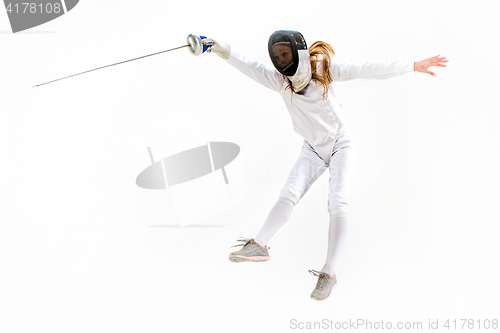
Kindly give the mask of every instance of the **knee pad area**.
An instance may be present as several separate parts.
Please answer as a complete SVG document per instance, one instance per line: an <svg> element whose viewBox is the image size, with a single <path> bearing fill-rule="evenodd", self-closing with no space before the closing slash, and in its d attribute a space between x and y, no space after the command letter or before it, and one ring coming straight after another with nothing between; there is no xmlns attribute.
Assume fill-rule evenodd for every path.
<svg viewBox="0 0 500 333"><path fill-rule="evenodd" d="M292 208L295 206L295 202L287 198L280 196L278 199L278 201L286 204L292 207Z"/></svg>
<svg viewBox="0 0 500 333"><path fill-rule="evenodd" d="M287 192L280 192L280 195L278 201L281 201L286 203L292 206L293 208L299 201L299 200L296 196L291 193Z"/></svg>
<svg viewBox="0 0 500 333"><path fill-rule="evenodd" d="M348 214L348 206L346 205L343 205L339 206L333 206L328 208L329 213L331 217L334 216L338 215L342 215L347 216Z"/></svg>

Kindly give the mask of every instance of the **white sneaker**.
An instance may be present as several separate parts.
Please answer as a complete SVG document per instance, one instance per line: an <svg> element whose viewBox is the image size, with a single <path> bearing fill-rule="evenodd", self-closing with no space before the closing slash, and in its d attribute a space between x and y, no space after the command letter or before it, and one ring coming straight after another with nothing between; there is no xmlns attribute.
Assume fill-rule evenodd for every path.
<svg viewBox="0 0 500 333"><path fill-rule="evenodd" d="M331 291L337 284L337 279L335 275L329 275L328 273L314 270L308 270L313 275L318 276L318 280L315 288L311 294L310 297L314 300L320 301L325 299L329 297Z"/></svg>
<svg viewBox="0 0 500 333"><path fill-rule="evenodd" d="M233 262L259 262L271 260L270 259L268 251L269 248L266 246L263 247L259 244L253 239L242 238L237 241L246 242L243 244L239 244L232 247L240 246L244 246L241 250L233 252L229 256L229 260Z"/></svg>

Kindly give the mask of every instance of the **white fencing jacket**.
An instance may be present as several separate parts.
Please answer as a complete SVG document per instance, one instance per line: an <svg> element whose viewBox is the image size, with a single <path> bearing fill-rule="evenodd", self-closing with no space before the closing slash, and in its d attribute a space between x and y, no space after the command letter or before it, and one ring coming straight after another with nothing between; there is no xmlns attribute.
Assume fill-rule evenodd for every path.
<svg viewBox="0 0 500 333"><path fill-rule="evenodd" d="M339 115L342 107L336 95L334 83L338 81L345 81L358 78L369 79L383 79L397 76L413 71L413 61L377 62L353 63L339 63L332 60L330 68L333 80L329 87L328 97L323 100L323 87L312 80L307 87L291 96L292 92L288 88L288 80L274 68L270 68L258 62L247 59L244 55L232 50L227 61L234 67L255 81L271 89L280 93L287 107L292 119L294 130L310 143L325 163L329 163L335 142L341 129L344 124Z"/></svg>

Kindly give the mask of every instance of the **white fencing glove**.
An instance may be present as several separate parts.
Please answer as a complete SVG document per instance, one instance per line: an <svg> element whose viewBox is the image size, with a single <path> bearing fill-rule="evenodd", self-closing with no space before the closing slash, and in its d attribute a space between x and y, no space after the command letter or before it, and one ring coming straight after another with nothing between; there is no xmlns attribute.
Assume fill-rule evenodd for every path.
<svg viewBox="0 0 500 333"><path fill-rule="evenodd" d="M209 52L213 52L220 57L226 60L230 57L231 50L231 46L229 43L225 43L217 41L213 39L207 38L208 39L213 43L208 51Z"/></svg>

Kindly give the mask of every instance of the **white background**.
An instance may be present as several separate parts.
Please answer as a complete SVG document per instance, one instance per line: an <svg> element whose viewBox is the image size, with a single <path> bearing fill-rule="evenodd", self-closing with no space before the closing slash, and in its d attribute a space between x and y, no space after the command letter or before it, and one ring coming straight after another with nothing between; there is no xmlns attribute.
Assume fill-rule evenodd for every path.
<svg viewBox="0 0 500 333"><path fill-rule="evenodd" d="M500 319L499 222L498 204L500 183L498 92L499 59L497 3L493 1L469 2L445 1L261 1L155 1L144 2L110 1L82 1L64 17L13 35L5 12L0 10L0 332L289 332L293 318L300 322L366 320L373 322L422 322L427 329L429 320L438 320L442 331L446 319L465 319ZM291 220L270 242L272 260L262 264L233 264L226 259L238 236L254 237L276 199L303 141L293 131L289 116L280 96L248 79L215 55L191 56L186 49L116 66L33 89L33 85L93 68L183 45L189 33L204 35L227 42L250 57L271 65L267 53L267 38L278 29L301 30L309 44L322 39L334 47L338 61L389 60L419 60L439 54L449 57L449 67L436 69L437 78L415 72L384 81L356 80L336 85L357 145L358 167L350 211L350 230L336 271L340 283L326 302L314 302L308 297L317 280L306 271L322 267L326 254L328 221L326 172L294 210ZM240 145L248 184L248 195L236 208L194 227L177 227L165 192L137 188L130 156L131 134L138 125L161 115L187 131L178 143L190 138L190 124L180 110L186 110L209 126L220 126L216 133Z"/></svg>

